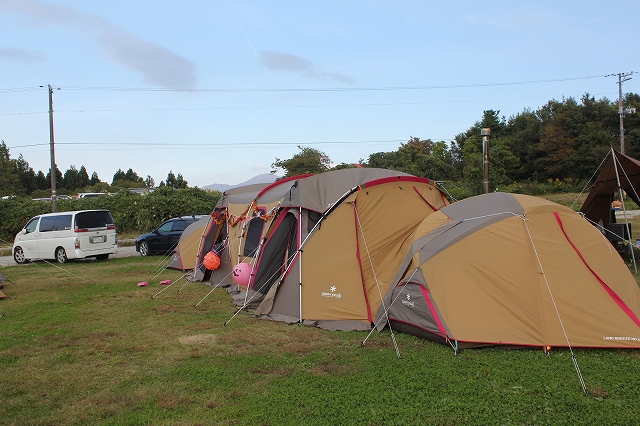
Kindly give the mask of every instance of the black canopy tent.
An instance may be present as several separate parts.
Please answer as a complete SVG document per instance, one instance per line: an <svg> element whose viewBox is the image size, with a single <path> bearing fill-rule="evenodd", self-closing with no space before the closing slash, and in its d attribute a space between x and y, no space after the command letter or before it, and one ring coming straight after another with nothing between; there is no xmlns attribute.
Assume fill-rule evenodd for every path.
<svg viewBox="0 0 640 426"><path fill-rule="evenodd" d="M640 161L637 160L611 149L607 156L606 161L601 171L591 189L580 210L588 219L597 224L600 224L605 227L612 223L616 223L615 211L611 209L611 204L616 197L622 197L621 191L625 192L627 196L640 206L640 200L638 196L640 185Z"/></svg>
<svg viewBox="0 0 640 426"><path fill-rule="evenodd" d="M582 206L579 211L595 225L600 226L606 236L617 248L620 253L627 251L631 254L633 245L631 244L632 230L628 220L628 216L623 202L622 208L624 223L616 223L616 211L612 207L612 203L616 197L623 199L623 192L640 207L640 199L638 195L640 187L640 161L620 153L612 148L605 159L605 163ZM635 256L631 256L636 274L637 269Z"/></svg>

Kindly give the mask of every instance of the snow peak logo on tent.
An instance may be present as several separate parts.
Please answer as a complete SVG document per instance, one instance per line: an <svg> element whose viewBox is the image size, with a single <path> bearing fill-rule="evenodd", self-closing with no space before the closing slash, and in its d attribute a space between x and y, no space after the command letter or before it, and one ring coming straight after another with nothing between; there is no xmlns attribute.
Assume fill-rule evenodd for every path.
<svg viewBox="0 0 640 426"><path fill-rule="evenodd" d="M413 307L414 307L414 303L415 302L411 301L411 296L408 294L407 293L406 300L402 300L402 304L406 306Z"/></svg>
<svg viewBox="0 0 640 426"><path fill-rule="evenodd" d="M330 292L323 292L321 293L322 297L335 298L341 298L341 293L336 293L336 286L332 286L331 288L330 286Z"/></svg>
<svg viewBox="0 0 640 426"><path fill-rule="evenodd" d="M612 341L640 341L640 338L635 337L615 336L605 336L604 335L603 340Z"/></svg>

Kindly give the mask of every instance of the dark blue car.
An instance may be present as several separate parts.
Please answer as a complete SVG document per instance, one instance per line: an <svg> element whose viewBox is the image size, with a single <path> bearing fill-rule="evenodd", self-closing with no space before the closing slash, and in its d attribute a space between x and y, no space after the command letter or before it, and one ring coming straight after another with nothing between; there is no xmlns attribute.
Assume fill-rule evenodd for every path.
<svg viewBox="0 0 640 426"><path fill-rule="evenodd" d="M136 250L143 256L147 256L153 254L164 254L171 253L175 248L184 230L191 224L204 217L200 215L194 215L192 216L183 216L167 220L151 231L151 232L138 237L135 242Z"/></svg>

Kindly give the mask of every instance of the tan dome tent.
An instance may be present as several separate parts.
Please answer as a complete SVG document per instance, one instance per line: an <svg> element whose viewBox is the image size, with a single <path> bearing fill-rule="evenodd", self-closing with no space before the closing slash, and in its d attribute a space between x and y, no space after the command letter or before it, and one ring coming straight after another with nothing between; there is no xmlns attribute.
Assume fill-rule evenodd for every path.
<svg viewBox="0 0 640 426"><path fill-rule="evenodd" d="M224 268L216 273L211 281L217 285L228 286L230 293L237 293L237 286L232 279L231 272L238 263L249 263L254 264L259 255L264 236L283 198L288 194L291 186L296 182L313 175L299 175L284 178L270 184L257 193L249 203L245 203L244 210L228 218L226 225L226 231L229 236L229 243L224 245L222 256L226 261Z"/></svg>
<svg viewBox="0 0 640 426"><path fill-rule="evenodd" d="M221 264L211 281L223 286L233 285L230 272L237 263L250 261L257 256L258 246L267 228L270 213L288 191L294 181L306 178L308 174L281 179L273 183L253 184L230 189L224 192L211 215L191 225L185 230L167 267L184 270L194 270L190 280L201 281L210 278L210 272L203 267L204 256L215 247L221 258Z"/></svg>
<svg viewBox="0 0 640 426"><path fill-rule="evenodd" d="M377 309L408 248L408 238L424 217L449 204L433 181L390 170L367 168L354 168L333 171L296 181L282 201L276 217L266 235L266 240L254 269L245 306L256 306L255 315L263 318L291 322L302 322L329 329L370 329Z"/></svg>
<svg viewBox="0 0 640 426"><path fill-rule="evenodd" d="M219 242L227 236L227 218L242 215L259 192L271 184L268 183L260 183L233 188L225 191L210 215L187 227L183 233L166 268L185 270L193 270L192 280L202 281L207 273L202 263L205 254L211 250L215 243ZM229 240L233 242L233 247L237 249L239 236L233 233ZM228 255L225 260L230 260Z"/></svg>
<svg viewBox="0 0 640 426"><path fill-rule="evenodd" d="M409 250L376 316L378 329L387 326L386 315L392 328L438 342L451 344L456 349L494 345L517 347L537 346L640 348L640 290L629 269L607 239L583 217L570 209L540 198L516 194L490 193L457 202L425 218L409 239Z"/></svg>

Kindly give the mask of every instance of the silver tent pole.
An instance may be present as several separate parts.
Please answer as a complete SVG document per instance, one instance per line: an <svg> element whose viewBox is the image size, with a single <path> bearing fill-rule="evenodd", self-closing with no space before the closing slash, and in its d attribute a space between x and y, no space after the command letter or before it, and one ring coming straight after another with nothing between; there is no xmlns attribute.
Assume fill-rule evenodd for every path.
<svg viewBox="0 0 640 426"><path fill-rule="evenodd" d="M302 269L301 265L302 261L302 251L298 257L299 279L299 322L301 325L303 321L302 312ZM299 207L298 230L297 242L299 250L301 248L302 240L302 218L303 220L302 211L302 207Z"/></svg>

